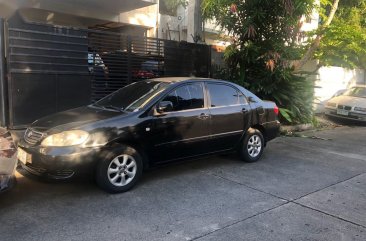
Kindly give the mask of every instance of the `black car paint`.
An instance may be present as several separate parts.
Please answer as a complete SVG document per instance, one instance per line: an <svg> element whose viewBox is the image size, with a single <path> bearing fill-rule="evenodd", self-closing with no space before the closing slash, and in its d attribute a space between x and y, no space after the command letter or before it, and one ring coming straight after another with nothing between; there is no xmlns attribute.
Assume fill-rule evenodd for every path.
<svg viewBox="0 0 366 241"><path fill-rule="evenodd" d="M86 143L78 146L64 147L41 147L39 143L35 145L28 144L23 137L18 146L33 156L32 169L21 163L23 168L37 175L44 175L54 178L60 178L55 173L60 170L71 170L75 172L90 171L111 147L122 143L136 148L144 157L144 168L154 164L195 157L203 155L232 150L238 145L248 129L253 126L262 131L267 143L279 134L279 124L277 116L274 112L275 103L263 101L242 87L225 81L206 79L188 79L183 81L172 81L166 89L140 110L133 112L121 112L88 106L78 108L48 116L34 122L30 128L43 132L48 135L67 130L77 129L87 131L90 135ZM215 108L208 108L209 97L205 87L205 106L201 109L196 109L160 114L156 110L156 106L170 91L179 86L191 83L197 83L197 81L203 83L217 83L231 86L240 91L249 101L245 104L236 106ZM38 168L47 172L37 172ZM215 124L216 120L220 124Z"/></svg>

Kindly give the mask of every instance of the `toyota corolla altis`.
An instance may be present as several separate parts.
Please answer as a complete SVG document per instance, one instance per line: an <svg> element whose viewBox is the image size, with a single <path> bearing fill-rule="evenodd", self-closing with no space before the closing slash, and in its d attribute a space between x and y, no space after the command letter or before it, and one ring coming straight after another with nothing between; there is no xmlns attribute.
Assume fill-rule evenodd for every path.
<svg viewBox="0 0 366 241"><path fill-rule="evenodd" d="M278 120L278 109L274 102L263 101L243 87L224 81L210 79L188 78L161 78L141 81L131 84L90 105L54 114L35 121L26 131L18 146L18 159L22 168L32 174L55 179L67 179L78 173L87 172L94 176L98 185L104 190L115 193L127 191L136 184L144 169L156 164L197 157L216 153L237 151L245 162L254 162L260 158L267 143L278 135L280 124Z"/></svg>

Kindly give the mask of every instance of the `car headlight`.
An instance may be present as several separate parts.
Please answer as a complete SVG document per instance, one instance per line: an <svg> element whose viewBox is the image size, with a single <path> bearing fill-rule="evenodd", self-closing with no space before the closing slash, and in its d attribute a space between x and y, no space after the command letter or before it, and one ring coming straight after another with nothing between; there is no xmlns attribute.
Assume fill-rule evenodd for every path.
<svg viewBox="0 0 366 241"><path fill-rule="evenodd" d="M366 108L359 107L355 107L354 109L355 111L366 112Z"/></svg>
<svg viewBox="0 0 366 241"><path fill-rule="evenodd" d="M73 130L69 131L66 131L56 134L51 135L44 139L41 144L43 146L59 146L57 147L66 146L70 146L79 145L85 142L89 136L90 135L86 132L81 130Z"/></svg>
<svg viewBox="0 0 366 241"><path fill-rule="evenodd" d="M327 102L326 105L331 107L335 107L338 105L336 103L332 102Z"/></svg>

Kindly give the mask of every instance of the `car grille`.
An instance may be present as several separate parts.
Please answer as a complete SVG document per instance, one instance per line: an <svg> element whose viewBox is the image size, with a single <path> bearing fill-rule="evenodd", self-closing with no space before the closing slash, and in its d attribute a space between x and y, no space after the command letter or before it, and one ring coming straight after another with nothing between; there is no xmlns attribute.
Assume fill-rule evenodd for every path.
<svg viewBox="0 0 366 241"><path fill-rule="evenodd" d="M25 141L30 144L33 145L37 144L38 142L42 140L42 139L45 135L45 133L40 132L33 130L35 129L28 128L25 133L24 138Z"/></svg>
<svg viewBox="0 0 366 241"><path fill-rule="evenodd" d="M35 165L27 163L25 166L22 167L24 167L30 172L37 175L46 173L47 170L43 168L35 166Z"/></svg>
<svg viewBox="0 0 366 241"><path fill-rule="evenodd" d="M22 167L27 171L35 175L40 176L46 176L50 177L54 179L66 179L71 177L76 173L72 170L61 170L51 171L41 167L37 166L33 164L27 163L26 165L22 164Z"/></svg>
<svg viewBox="0 0 366 241"><path fill-rule="evenodd" d="M55 178L59 179L68 178L72 177L74 175L74 171L72 170L58 170L55 172L51 173L51 175Z"/></svg>
<svg viewBox="0 0 366 241"><path fill-rule="evenodd" d="M353 108L351 106L339 105L338 104L338 109L350 110L349 111Z"/></svg>

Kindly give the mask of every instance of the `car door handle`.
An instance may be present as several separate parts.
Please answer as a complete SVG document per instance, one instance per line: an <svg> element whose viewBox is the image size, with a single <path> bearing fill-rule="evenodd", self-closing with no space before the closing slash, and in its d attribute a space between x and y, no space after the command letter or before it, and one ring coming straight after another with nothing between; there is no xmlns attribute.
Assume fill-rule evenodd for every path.
<svg viewBox="0 0 366 241"><path fill-rule="evenodd" d="M210 115L203 113L201 113L198 117L198 119L205 120L209 118L210 116Z"/></svg>
<svg viewBox="0 0 366 241"><path fill-rule="evenodd" d="M242 112L245 113L247 113L249 110L246 108L242 108Z"/></svg>

